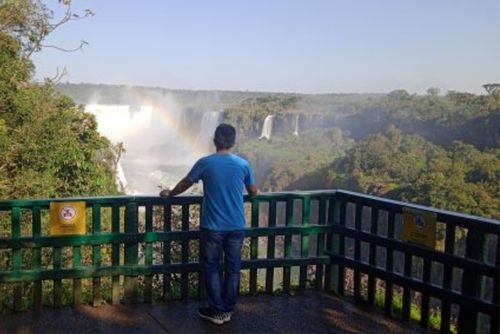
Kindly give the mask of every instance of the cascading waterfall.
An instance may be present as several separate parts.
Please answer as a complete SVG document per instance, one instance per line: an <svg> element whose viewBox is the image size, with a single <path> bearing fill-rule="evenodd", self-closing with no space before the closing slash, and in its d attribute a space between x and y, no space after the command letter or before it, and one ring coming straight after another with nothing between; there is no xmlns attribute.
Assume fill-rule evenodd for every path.
<svg viewBox="0 0 500 334"><path fill-rule="evenodd" d="M261 135L259 138L260 139L267 138L265 139L270 140L272 135L272 132L274 115L267 115L265 119L263 125Z"/></svg>
<svg viewBox="0 0 500 334"><path fill-rule="evenodd" d="M211 111L209 112L204 112L201 121L200 126L200 130L197 137L195 146L200 149L202 153L208 153L214 151L213 138L215 129L219 125L222 112L218 111Z"/></svg>
<svg viewBox="0 0 500 334"><path fill-rule="evenodd" d="M297 114L295 122L295 129L293 134L296 136L299 136L299 119L300 115L298 114Z"/></svg>

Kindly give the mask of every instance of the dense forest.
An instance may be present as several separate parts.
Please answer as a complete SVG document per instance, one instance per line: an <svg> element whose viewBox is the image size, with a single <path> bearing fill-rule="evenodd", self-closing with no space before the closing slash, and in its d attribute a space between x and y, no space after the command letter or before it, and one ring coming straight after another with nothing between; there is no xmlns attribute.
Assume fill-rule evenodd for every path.
<svg viewBox="0 0 500 334"><path fill-rule="evenodd" d="M256 168L263 189L280 190L342 188L467 213L496 218L500 217L500 96L495 92L485 95L476 95L468 93L449 92L445 95L437 95L436 89L430 89L427 95L411 95L401 90L360 102L352 108L336 105L334 113L339 109L348 110L335 124L329 124L328 111L320 126L312 129L306 127L297 137L290 132L276 134L271 141L248 137L238 146L238 152L248 158ZM243 133L252 133L252 125L256 123L252 117L262 120L262 115L292 110L296 113L298 102L286 98L267 100L257 98L227 110L229 120L234 121ZM269 108L270 101L279 107Z"/></svg>

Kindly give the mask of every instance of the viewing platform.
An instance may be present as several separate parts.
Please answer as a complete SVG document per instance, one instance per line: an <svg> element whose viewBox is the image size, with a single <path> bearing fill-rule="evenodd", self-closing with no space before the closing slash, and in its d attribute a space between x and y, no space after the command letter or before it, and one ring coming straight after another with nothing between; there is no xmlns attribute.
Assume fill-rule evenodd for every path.
<svg viewBox="0 0 500 334"><path fill-rule="evenodd" d="M74 308L68 307L59 309L45 310L39 314L32 312L26 312L0 317L0 333L97 333L116 334L139 333L143 334L178 333L284 333L290 334L309 333L315 334L324 333L405 333L425 333L426 331L414 324L402 323L365 308L358 307L347 301L323 292L303 292L293 296L280 294L271 296L263 295L252 297L241 297L238 303L236 312L231 321L221 326L214 325L200 318L197 312L199 304L198 300L178 301L148 305L106 305L95 307L85 305Z"/></svg>
<svg viewBox="0 0 500 334"><path fill-rule="evenodd" d="M198 303L204 292L198 259L200 196L182 196L168 199L144 196L98 197L87 198L0 201L0 333L90 332L95 333L212 333L419 333L429 331L499 334L500 260L500 222L341 190L307 192L272 193L246 198L247 230L242 253L241 294L233 320L219 327L204 321L197 316ZM84 231L78 235L51 235L50 206L59 202L70 204L81 202L85 208ZM410 221L425 231L423 240L407 238L419 233L407 230Z"/></svg>

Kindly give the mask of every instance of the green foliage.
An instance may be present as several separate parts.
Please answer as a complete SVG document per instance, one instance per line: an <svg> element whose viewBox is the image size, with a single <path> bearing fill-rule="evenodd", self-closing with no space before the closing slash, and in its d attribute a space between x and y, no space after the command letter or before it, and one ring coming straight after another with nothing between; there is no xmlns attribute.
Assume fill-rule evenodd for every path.
<svg viewBox="0 0 500 334"><path fill-rule="evenodd" d="M439 96L439 90L435 88L428 88L428 95L410 95L406 91L402 90L393 91L380 100L379 104L373 105L383 110L387 116L396 119L412 121L430 121L449 126L455 126L461 124L470 119L485 116L499 109L499 102L495 95L476 95L471 93L450 91L444 96Z"/></svg>
<svg viewBox="0 0 500 334"><path fill-rule="evenodd" d="M76 106L71 99L56 92L50 82L40 84L32 82L33 65L28 55L48 32L44 24L48 24L51 13L46 7L37 1L12 1L0 2L0 16L3 20L0 29L0 198L87 196L116 193L113 164L111 157L112 147L107 139L99 135L95 118Z"/></svg>
<svg viewBox="0 0 500 334"><path fill-rule="evenodd" d="M417 136L404 134L396 128L391 128L384 134L377 134L357 144L347 154L345 158L335 161L330 170L329 180L332 187L348 189L455 211L496 218L500 217L500 202L497 197L500 192L500 149L489 150L482 152L470 145L458 142L448 151Z"/></svg>
<svg viewBox="0 0 500 334"><path fill-rule="evenodd" d="M35 51L40 50L40 43L48 34L51 30L50 20L54 14L40 0L4 0L0 2L0 32L13 36L16 40L22 50L24 55L28 55Z"/></svg>
<svg viewBox="0 0 500 334"><path fill-rule="evenodd" d="M352 145L352 141L344 136L339 128L334 128L326 131L305 131L299 137L291 135L274 137L271 142L264 140L247 140L237 147L237 152L249 160L256 171L257 182L263 189L277 191L299 189L303 190L321 187L316 181L320 182L325 180L313 180L315 172L327 167L338 157L342 156L347 148Z"/></svg>
<svg viewBox="0 0 500 334"><path fill-rule="evenodd" d="M58 21L54 21L54 12L41 0L0 0L0 33L12 36L16 40L20 47L24 57L28 57L45 47L55 48L61 51L76 51L88 43L82 40L79 46L71 50L66 49L53 45L42 45L43 40L56 29L65 24L71 21L79 20L94 15L92 11L86 8L81 14L72 11L72 0L59 0L57 5L63 7L64 15Z"/></svg>

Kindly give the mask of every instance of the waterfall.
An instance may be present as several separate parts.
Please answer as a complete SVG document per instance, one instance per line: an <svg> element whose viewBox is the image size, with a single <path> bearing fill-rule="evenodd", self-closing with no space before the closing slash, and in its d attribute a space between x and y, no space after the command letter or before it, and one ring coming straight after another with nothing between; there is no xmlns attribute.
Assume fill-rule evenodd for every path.
<svg viewBox="0 0 500 334"><path fill-rule="evenodd" d="M265 119L263 125L261 135L259 138L260 139L267 138L265 139L270 140L272 135L273 120L274 116L275 115L267 115Z"/></svg>
<svg viewBox="0 0 500 334"><path fill-rule="evenodd" d="M85 111L94 114L96 118L98 126L98 131L113 142L125 142L129 138L146 133L150 132L150 128L152 121L153 108L150 106L139 106L132 108L128 105L106 105L90 104L85 107Z"/></svg>
<svg viewBox="0 0 500 334"><path fill-rule="evenodd" d="M221 111L211 111L209 112L204 112L201 120L199 133L196 139L196 146L204 153L208 153L214 150L213 140L214 134L216 128L219 124L221 116Z"/></svg>
<svg viewBox="0 0 500 334"><path fill-rule="evenodd" d="M299 127L299 120L300 114L297 114L295 124L295 129L293 134L296 136L299 136L299 132L298 129L299 131L298 125Z"/></svg>
<svg viewBox="0 0 500 334"><path fill-rule="evenodd" d="M120 160L117 164L116 167L116 179L115 181L117 186L119 190L125 193L127 193L128 182L127 182L124 171Z"/></svg>
<svg viewBox="0 0 500 334"><path fill-rule="evenodd" d="M86 111L95 115L98 125L98 131L115 144L122 142L126 150L116 167L116 180L117 188L128 194L150 194L157 193L159 184L171 187L188 172L190 167L199 154L186 139L179 124L182 120L183 115L180 109L168 104L162 105L113 105L89 104L85 106Z"/></svg>

